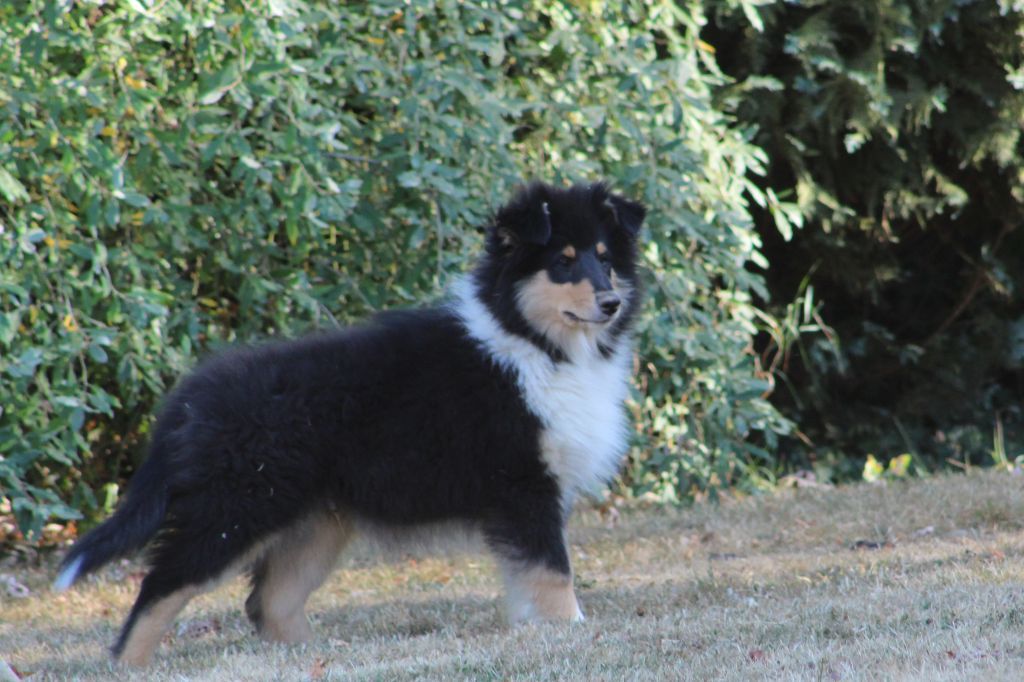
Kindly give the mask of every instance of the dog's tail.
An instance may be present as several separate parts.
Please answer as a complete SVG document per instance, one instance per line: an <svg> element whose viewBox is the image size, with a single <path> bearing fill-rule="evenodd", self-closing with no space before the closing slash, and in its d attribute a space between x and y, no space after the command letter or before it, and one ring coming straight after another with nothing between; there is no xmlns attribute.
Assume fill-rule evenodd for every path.
<svg viewBox="0 0 1024 682"><path fill-rule="evenodd" d="M167 511L168 495L161 457L154 450L133 477L126 500L111 517L77 541L61 564L61 571L53 585L54 590L61 591L66 590L82 577L114 559L125 555L144 546L159 530Z"/></svg>

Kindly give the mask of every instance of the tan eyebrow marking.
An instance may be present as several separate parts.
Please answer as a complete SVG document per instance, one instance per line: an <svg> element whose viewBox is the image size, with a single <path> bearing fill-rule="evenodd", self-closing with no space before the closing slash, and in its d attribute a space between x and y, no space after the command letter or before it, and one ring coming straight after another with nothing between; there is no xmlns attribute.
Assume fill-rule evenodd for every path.
<svg viewBox="0 0 1024 682"><path fill-rule="evenodd" d="M566 257L571 259L575 259L577 254L575 249L572 245L568 245L561 251L562 255Z"/></svg>
<svg viewBox="0 0 1024 682"><path fill-rule="evenodd" d="M598 255L603 255L607 253L608 249L604 242L598 242L596 246L596 251Z"/></svg>

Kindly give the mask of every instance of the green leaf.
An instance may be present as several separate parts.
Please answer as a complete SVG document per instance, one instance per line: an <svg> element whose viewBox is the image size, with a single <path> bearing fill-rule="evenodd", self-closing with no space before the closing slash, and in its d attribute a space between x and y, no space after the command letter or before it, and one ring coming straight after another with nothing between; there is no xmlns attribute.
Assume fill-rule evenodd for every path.
<svg viewBox="0 0 1024 682"><path fill-rule="evenodd" d="M89 356L95 361L102 364L106 363L109 356L102 346L97 343L91 343L88 347Z"/></svg>
<svg viewBox="0 0 1024 682"><path fill-rule="evenodd" d="M416 171L411 170L402 173L397 176L397 181L402 187L411 188L416 188L421 186L422 182L422 176Z"/></svg>
<svg viewBox="0 0 1024 682"><path fill-rule="evenodd" d="M146 207L151 205L151 202L149 198L141 193L129 191L124 193L122 198L125 202L134 207Z"/></svg>
<svg viewBox="0 0 1024 682"><path fill-rule="evenodd" d="M20 354L13 364L8 365L7 372L12 376L19 378L30 377L34 375L36 369L42 361L43 357L43 351L39 348L29 348Z"/></svg>
<svg viewBox="0 0 1024 682"><path fill-rule="evenodd" d="M20 325L20 314L17 312L0 312L0 343L7 347L13 341Z"/></svg>
<svg viewBox="0 0 1024 682"><path fill-rule="evenodd" d="M238 70L236 63L230 63L215 73L201 76L199 88L197 95L197 101L202 105L211 105L217 103L233 87L239 83Z"/></svg>
<svg viewBox="0 0 1024 682"><path fill-rule="evenodd" d="M27 191L21 182L2 167L0 167L0 194L8 201L13 203L28 200L29 196Z"/></svg>

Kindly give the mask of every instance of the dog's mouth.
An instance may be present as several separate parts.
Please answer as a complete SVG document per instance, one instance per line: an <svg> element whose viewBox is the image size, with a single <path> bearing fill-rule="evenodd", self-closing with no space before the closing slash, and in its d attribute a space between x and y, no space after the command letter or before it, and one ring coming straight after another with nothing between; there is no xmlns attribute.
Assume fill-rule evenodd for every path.
<svg viewBox="0 0 1024 682"><path fill-rule="evenodd" d="M571 322L576 324L599 325L603 325L608 323L613 319L614 315L599 315L599 317L595 319L581 317L571 311L562 311L563 316Z"/></svg>

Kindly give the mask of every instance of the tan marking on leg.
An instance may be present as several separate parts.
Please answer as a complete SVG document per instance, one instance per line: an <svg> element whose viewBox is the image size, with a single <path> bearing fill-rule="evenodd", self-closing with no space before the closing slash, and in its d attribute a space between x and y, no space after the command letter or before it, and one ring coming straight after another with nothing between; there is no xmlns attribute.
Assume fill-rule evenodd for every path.
<svg viewBox="0 0 1024 682"><path fill-rule="evenodd" d="M598 255L603 255L608 252L608 248L604 242L598 242L595 250Z"/></svg>
<svg viewBox="0 0 1024 682"><path fill-rule="evenodd" d="M574 592L572 575L558 572L542 566L524 566L510 561L502 565L506 589L506 595L510 621L514 623L539 620L560 620L583 621L583 616Z"/></svg>
<svg viewBox="0 0 1024 682"><path fill-rule="evenodd" d="M312 635L312 630L304 611L305 604L310 594L320 586L333 569L341 552L351 539L354 529L350 521L334 516L322 516L306 520L292 531L285 533L277 544L269 549L262 578L252 598L259 600L259 634L270 641L297 642L308 640Z"/></svg>
<svg viewBox="0 0 1024 682"><path fill-rule="evenodd" d="M575 259L577 254L575 249L572 245L568 245L562 249L561 254L570 259Z"/></svg>
<svg viewBox="0 0 1024 682"><path fill-rule="evenodd" d="M192 598L203 591L200 587L191 586L181 589L155 602L137 617L118 658L120 662L130 666L141 667L148 665L155 650L164 634L177 615Z"/></svg>

